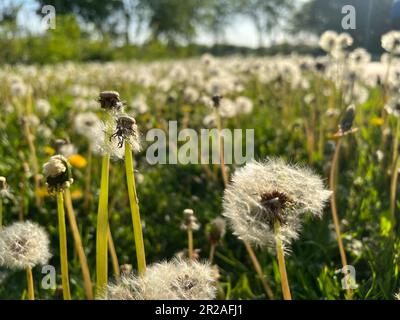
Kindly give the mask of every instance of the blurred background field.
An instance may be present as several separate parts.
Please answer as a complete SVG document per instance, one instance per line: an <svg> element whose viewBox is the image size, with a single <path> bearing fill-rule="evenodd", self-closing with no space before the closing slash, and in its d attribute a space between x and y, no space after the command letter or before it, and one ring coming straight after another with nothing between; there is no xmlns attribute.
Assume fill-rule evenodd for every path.
<svg viewBox="0 0 400 320"><path fill-rule="evenodd" d="M74 182L71 188L73 203L93 279L95 267L95 233L101 159L90 151L88 140L76 131L76 116L90 111L99 116L98 93L105 90L115 90L119 92L129 114L134 114L143 137L152 127L167 130L168 120L177 120L180 128L189 127L197 130L215 126L207 101L213 94L222 94L230 105L223 116L224 128L255 129L255 159L278 155L290 161L311 165L327 182L335 144L333 137L346 107L352 104L356 107L355 127L360 128L357 133L344 138L338 166L337 203L349 263L355 266L358 286L354 293L354 299L392 299L400 286L398 273L400 244L397 225L393 227L390 214L390 197L391 167L398 119L384 110L391 98L396 101L400 85L400 63L393 53L390 66L381 44L382 35L400 26L400 3L390 0L312 1L260 0L164 0L78 1L4 0L0 4L0 175L7 178L11 195L4 200L4 225L23 219L33 220L46 228L51 235L53 259L49 263L57 267L59 263L56 208L54 199L47 194L43 179L36 173L32 150L36 155L39 173L42 165L60 148L55 139L66 139L68 143L64 150L73 167ZM180 229L184 209L192 207L201 225L194 241L201 259L207 259L210 248L206 230L211 220L221 214L221 199L224 188L218 165L148 165L145 149L135 156L137 186L148 263L168 259L186 248L186 233ZM287 259L288 274L294 299L344 299L340 273L335 273L341 266L329 205L321 221L307 220L299 241L295 242ZM225 238L217 248L215 263L220 267L220 290L218 299L266 299L264 290L242 243L228 230ZM119 264L136 264L131 221L122 160L113 159L110 173L110 224ZM26 297L25 273L0 268L0 299L18 299ZM320 35L327 30L349 33L354 40L351 46L343 48L343 55L335 57L321 49L318 43ZM269 250L255 249L268 282L277 298L281 295L277 262ZM69 233L68 242L71 290L75 299L85 298L79 262ZM343 31L341 8L347 4L355 5L357 29ZM41 24L41 7L46 4L56 7L56 29L44 30ZM58 290L44 290L40 287L41 269L34 268L38 299L60 299ZM366 48L374 62L366 55L358 62L348 54L358 47ZM91 173L90 197L85 199L88 167ZM231 164L228 171L233 172L236 166ZM110 263L110 280L114 272ZM40 188L34 189L36 178ZM392 227L398 236L391 236ZM397 201L396 214L399 220Z"/></svg>

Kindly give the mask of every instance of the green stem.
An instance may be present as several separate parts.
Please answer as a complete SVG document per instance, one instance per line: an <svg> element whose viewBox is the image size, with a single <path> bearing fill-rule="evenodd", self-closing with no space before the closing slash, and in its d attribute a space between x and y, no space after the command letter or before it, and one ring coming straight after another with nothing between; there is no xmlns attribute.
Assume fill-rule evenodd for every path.
<svg viewBox="0 0 400 320"><path fill-rule="evenodd" d="M28 295L28 300L35 300L34 291L33 277L32 272L32 270L29 266L26 270L27 281Z"/></svg>
<svg viewBox="0 0 400 320"><path fill-rule="evenodd" d="M103 155L102 164L100 195L97 220L96 245L96 271L97 279L96 277L97 293L100 294L107 284L108 280L108 253L107 249L108 227L108 199L109 177L109 168L110 154Z"/></svg>
<svg viewBox="0 0 400 320"><path fill-rule="evenodd" d="M86 211L89 211L90 199L91 195L90 193L91 181L92 161L92 147L90 143L89 145L87 157L88 161L87 164L85 180L85 184L84 203L84 207Z"/></svg>
<svg viewBox="0 0 400 320"><path fill-rule="evenodd" d="M77 223L74 211L73 206L70 190L66 188L65 193L65 200L66 204L67 214L73 237L75 246L78 256L82 271L83 284L85 291L86 298L89 300L93 300L93 291L90 273L85 252L83 247L82 242Z"/></svg>
<svg viewBox="0 0 400 320"><path fill-rule="evenodd" d="M131 147L129 143L125 143L125 155L126 175L130 206L132 217L133 227L138 267L139 274L143 274L146 270L146 265L144 244L140 217L138 201L135 184L134 173L134 167L133 160L132 151Z"/></svg>
<svg viewBox="0 0 400 320"><path fill-rule="evenodd" d="M213 264L214 257L216 248L216 244L215 243L211 243L209 256L209 260L210 264Z"/></svg>
<svg viewBox="0 0 400 320"><path fill-rule="evenodd" d="M0 230L2 229L3 223L3 200L0 196Z"/></svg>
<svg viewBox="0 0 400 320"><path fill-rule="evenodd" d="M194 254L193 245L193 232L191 228L190 227L187 229L188 239L188 254L189 260L193 260L193 252Z"/></svg>
<svg viewBox="0 0 400 320"><path fill-rule="evenodd" d="M60 253L60 259L62 279L63 294L64 300L71 300L68 272L67 247L66 226L65 221L64 200L62 191L57 191L57 205L58 213L59 231Z"/></svg>
<svg viewBox="0 0 400 320"><path fill-rule="evenodd" d="M398 152L399 142L400 124L400 120L396 118L397 122L397 123L394 141L393 144L392 167L391 177L390 200L390 215L392 224L392 228L394 229L396 224L396 202L398 174Z"/></svg>
<svg viewBox="0 0 400 320"><path fill-rule="evenodd" d="M274 225L275 238L276 246L276 250L277 256L280 275L281 279L281 283L284 300L292 300L286 269L286 267L283 248L281 239L279 237L279 233L280 225L279 221L276 221Z"/></svg>

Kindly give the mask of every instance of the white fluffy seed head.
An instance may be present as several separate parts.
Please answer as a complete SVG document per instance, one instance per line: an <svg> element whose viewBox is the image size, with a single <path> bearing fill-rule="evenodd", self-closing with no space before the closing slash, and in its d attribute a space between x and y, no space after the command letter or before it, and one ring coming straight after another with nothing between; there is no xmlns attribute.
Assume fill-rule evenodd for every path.
<svg viewBox="0 0 400 320"><path fill-rule="evenodd" d="M25 222L18 222L4 228L0 232L0 265L3 265L11 269L24 269L28 267L32 268L37 265L42 265L47 264L51 256L49 249L49 238L47 233L40 225L27 221Z"/></svg>
<svg viewBox="0 0 400 320"><path fill-rule="evenodd" d="M286 164L283 160L276 158L269 158L262 163L254 161L237 170L232 177L232 181L225 191L223 202L223 214L227 219L235 235L241 239L260 246L275 246L274 222L279 221L281 226L278 236L285 245L289 245L293 239L297 239L301 226L302 215L308 213L318 217L322 215L324 206L329 197L331 192L325 189L322 180L309 169L295 165Z"/></svg>
<svg viewBox="0 0 400 320"><path fill-rule="evenodd" d="M77 115L74 120L74 125L77 132L77 133L86 137L91 141L95 139L96 135L95 129L100 120L99 119L95 113L91 112L85 112Z"/></svg>
<svg viewBox="0 0 400 320"><path fill-rule="evenodd" d="M175 259L169 262L161 262L148 267L145 274L139 277L129 276L124 276L114 284L109 285L107 289L107 293L103 298L110 300L207 300L214 299L216 294L215 281L213 270L209 264L185 260Z"/></svg>
<svg viewBox="0 0 400 320"><path fill-rule="evenodd" d="M400 31L390 31L382 36L381 40L381 44L383 48L387 51L391 53L398 54L400 53Z"/></svg>

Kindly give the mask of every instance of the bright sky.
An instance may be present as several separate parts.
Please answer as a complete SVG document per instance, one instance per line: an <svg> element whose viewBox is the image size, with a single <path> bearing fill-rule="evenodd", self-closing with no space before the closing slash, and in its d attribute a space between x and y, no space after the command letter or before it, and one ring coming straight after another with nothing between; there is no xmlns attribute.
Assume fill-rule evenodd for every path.
<svg viewBox="0 0 400 320"><path fill-rule="evenodd" d="M250 19L238 18L231 24L233 25L227 27L226 32L226 43L236 45L252 47L258 47L258 37L252 21ZM31 30L38 31L42 30L40 17L35 14L36 6L33 0L27 0L24 4L24 6L18 17L18 22L23 26L27 27ZM204 32L199 32L196 43L205 44L212 44L213 39L210 35ZM280 34L274 39L279 42L285 38L285 34ZM135 42L141 42L146 35L142 34ZM295 0L293 1L302 2L306 0Z"/></svg>

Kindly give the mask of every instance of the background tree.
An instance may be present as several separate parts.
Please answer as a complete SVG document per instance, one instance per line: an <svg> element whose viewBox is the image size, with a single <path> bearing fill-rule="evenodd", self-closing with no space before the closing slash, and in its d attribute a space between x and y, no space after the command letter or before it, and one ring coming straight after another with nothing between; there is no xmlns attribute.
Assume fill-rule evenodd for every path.
<svg viewBox="0 0 400 320"><path fill-rule="evenodd" d="M292 20L292 31L296 33L304 31L317 35L321 34L326 30L334 30L338 32L347 32L351 34L354 39L354 46L362 46L373 52L381 52L380 39L383 34L399 25L399 19L394 13L393 0L332 0L328 1L324 0L310 0L300 7ZM341 8L346 5L353 5L356 11L356 30L343 30L341 22L344 16Z"/></svg>
<svg viewBox="0 0 400 320"><path fill-rule="evenodd" d="M249 17L252 21L257 31L258 37L258 45L260 49L263 45L264 39L264 35L270 34L277 29L280 25L283 19L284 18L289 16L288 14L293 7L293 1L287 0L240 0L240 4L238 8L241 14Z"/></svg>
<svg viewBox="0 0 400 320"><path fill-rule="evenodd" d="M225 40L225 35L226 29L232 22L236 17L239 0L208 0L208 2L205 6L205 18L202 22L202 26L205 30L210 32L213 38L214 44L222 44Z"/></svg>
<svg viewBox="0 0 400 320"><path fill-rule="evenodd" d="M200 24L204 18L204 8L207 1L199 0L140 0L140 8L145 11L145 15L151 35L151 40L163 40L172 43L183 41L190 42L196 34L196 25Z"/></svg>
<svg viewBox="0 0 400 320"><path fill-rule="evenodd" d="M118 27L120 26L122 19L122 13L125 8L125 2L120 0L81 0L77 1L61 0L37 0L39 7L38 11L40 15L40 12L43 5L53 5L56 9L57 15L74 15L81 19L82 22L88 25L93 25L98 32L104 37L107 33L112 36L118 35Z"/></svg>

